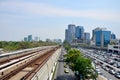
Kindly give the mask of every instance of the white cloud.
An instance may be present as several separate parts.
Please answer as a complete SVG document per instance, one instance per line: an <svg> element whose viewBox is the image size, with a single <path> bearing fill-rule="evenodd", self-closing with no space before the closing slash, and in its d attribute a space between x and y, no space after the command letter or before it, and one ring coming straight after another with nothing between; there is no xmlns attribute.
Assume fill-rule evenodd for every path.
<svg viewBox="0 0 120 80"><path fill-rule="evenodd" d="M49 4L39 3L23 2L11 2L7 1L9 2L2 2L0 6L1 7L0 9L1 13L3 11L10 13L8 12L14 13L19 15L20 14L39 16L45 16L60 17L70 17L85 18L92 19L105 20L120 21L120 12L118 13L119 12L114 12L102 10L75 10L60 8L55 6L47 5Z"/></svg>

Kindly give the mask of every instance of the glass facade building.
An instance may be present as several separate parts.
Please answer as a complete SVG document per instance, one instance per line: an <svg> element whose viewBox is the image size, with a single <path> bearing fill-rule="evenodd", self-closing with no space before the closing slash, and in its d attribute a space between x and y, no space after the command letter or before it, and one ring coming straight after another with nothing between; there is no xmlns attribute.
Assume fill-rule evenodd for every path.
<svg viewBox="0 0 120 80"><path fill-rule="evenodd" d="M83 41L84 37L84 30L83 26L77 26L76 29L75 37L78 39L82 39Z"/></svg>
<svg viewBox="0 0 120 80"><path fill-rule="evenodd" d="M110 44L111 35L111 31L107 31L99 30L97 31L95 31L95 38L96 46L108 47L106 46L109 44Z"/></svg>
<svg viewBox="0 0 120 80"><path fill-rule="evenodd" d="M69 24L68 27L69 28L65 30L65 40L71 44L75 38L75 27L77 27L73 24Z"/></svg>
<svg viewBox="0 0 120 80"><path fill-rule="evenodd" d="M111 39L116 39L116 35L112 33L111 35Z"/></svg>

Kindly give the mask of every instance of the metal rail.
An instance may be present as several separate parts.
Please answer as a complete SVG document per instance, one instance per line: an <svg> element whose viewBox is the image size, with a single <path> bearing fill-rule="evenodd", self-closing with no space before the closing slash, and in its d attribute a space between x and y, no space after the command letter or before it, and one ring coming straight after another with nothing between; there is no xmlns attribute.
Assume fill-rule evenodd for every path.
<svg viewBox="0 0 120 80"><path fill-rule="evenodd" d="M53 49L49 51L37 58L32 60L29 62L28 62L24 65L19 67L13 71L11 71L11 72L7 74L2 76L0 79L1 80L8 80L9 79L16 74L31 64L35 64L34 63L35 62L40 59L43 60L39 63L36 64L38 65L35 65L33 70L31 70L28 74L24 76L21 80L26 80L31 74L32 73L36 71L37 69L42 67L43 65L53 53L54 52L56 48L53 48Z"/></svg>
<svg viewBox="0 0 120 80"><path fill-rule="evenodd" d="M44 56L44 57L41 62L39 62L37 63L37 67L36 67L22 78L21 80L30 80L36 73L48 60L54 52L56 50L50 50L52 51L48 52L48 54ZM35 73L32 75L30 74ZM40 60L40 59L39 58L39 60Z"/></svg>

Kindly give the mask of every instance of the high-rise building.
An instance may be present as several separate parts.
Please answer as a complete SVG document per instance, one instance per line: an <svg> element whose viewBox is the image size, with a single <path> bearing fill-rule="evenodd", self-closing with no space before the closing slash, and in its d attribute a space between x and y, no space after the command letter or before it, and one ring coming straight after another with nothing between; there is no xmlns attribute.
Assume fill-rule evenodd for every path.
<svg viewBox="0 0 120 80"><path fill-rule="evenodd" d="M84 30L83 26L77 26L76 28L75 37L80 40L83 40L84 38Z"/></svg>
<svg viewBox="0 0 120 80"><path fill-rule="evenodd" d="M103 47L107 47L108 44L110 44L111 35L111 31L108 31L102 28L101 29L95 30L94 31L94 35L93 33L94 37L96 46Z"/></svg>
<svg viewBox="0 0 120 80"><path fill-rule="evenodd" d="M68 34L69 36L68 31L68 29L66 29L65 32L65 41L68 41L69 39Z"/></svg>
<svg viewBox="0 0 120 80"><path fill-rule="evenodd" d="M116 39L116 36L113 32L111 35L111 39Z"/></svg>
<svg viewBox="0 0 120 80"><path fill-rule="evenodd" d="M90 41L90 33L85 32L84 35L84 39L86 42Z"/></svg>
<svg viewBox="0 0 120 80"><path fill-rule="evenodd" d="M106 30L106 28L102 28L98 27L93 30L92 31L92 41L95 42L95 32L101 30Z"/></svg>
<svg viewBox="0 0 120 80"><path fill-rule="evenodd" d="M66 31L66 35L67 39L66 37L67 41L68 43L69 41L70 45L75 38L75 25L74 24L70 24L69 23L68 28Z"/></svg>
<svg viewBox="0 0 120 80"><path fill-rule="evenodd" d="M28 35L28 41L31 41L29 42L33 41L32 36L33 35Z"/></svg>

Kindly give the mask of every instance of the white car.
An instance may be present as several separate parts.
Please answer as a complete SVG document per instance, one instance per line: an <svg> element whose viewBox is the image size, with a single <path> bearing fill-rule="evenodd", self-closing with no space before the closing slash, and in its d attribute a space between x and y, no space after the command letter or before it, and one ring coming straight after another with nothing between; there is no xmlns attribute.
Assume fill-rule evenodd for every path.
<svg viewBox="0 0 120 80"><path fill-rule="evenodd" d="M67 73L69 73L69 69L65 68L64 72Z"/></svg>

